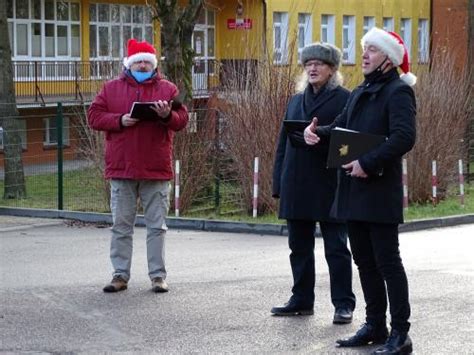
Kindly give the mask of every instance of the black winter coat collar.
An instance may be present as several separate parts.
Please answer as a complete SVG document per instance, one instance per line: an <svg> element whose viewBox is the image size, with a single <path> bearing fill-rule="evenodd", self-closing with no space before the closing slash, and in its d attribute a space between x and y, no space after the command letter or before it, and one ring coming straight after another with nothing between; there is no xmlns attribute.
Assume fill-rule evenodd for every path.
<svg viewBox="0 0 474 355"><path fill-rule="evenodd" d="M357 110L357 106L360 101L361 95L372 95L376 96L378 92L380 92L385 85L391 81L399 79L399 75L397 69L393 68L393 69L384 74L381 75L374 78L368 78L354 90L353 95L353 99L351 100L347 109L347 116L348 118L346 126L348 129L350 126L350 119L354 114Z"/></svg>
<svg viewBox="0 0 474 355"><path fill-rule="evenodd" d="M302 110L305 116L306 120L311 120L315 116L315 112L325 103L334 96L333 90L330 89L325 85L319 89L317 93L314 93L312 85L308 84L303 93Z"/></svg>

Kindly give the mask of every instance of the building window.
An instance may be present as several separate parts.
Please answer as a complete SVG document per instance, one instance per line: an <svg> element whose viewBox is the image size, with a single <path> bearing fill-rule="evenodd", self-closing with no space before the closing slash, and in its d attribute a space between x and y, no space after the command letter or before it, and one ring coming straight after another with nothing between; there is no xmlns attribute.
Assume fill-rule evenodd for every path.
<svg viewBox="0 0 474 355"><path fill-rule="evenodd" d="M44 125L43 145L48 146L53 145L57 145L58 141L57 129L56 122L56 117L52 117L43 119ZM64 116L63 121L63 145L69 145L69 118Z"/></svg>
<svg viewBox="0 0 474 355"><path fill-rule="evenodd" d="M288 38L288 13L284 12L273 12L273 28L274 50L274 64L287 64L288 56L287 40Z"/></svg>
<svg viewBox="0 0 474 355"><path fill-rule="evenodd" d="M90 48L90 57L96 59L120 59L127 56L127 43L129 39L134 38L139 41L145 40L153 45L153 35L152 16L148 6L131 5L127 5L96 3L89 4L90 30L89 38Z"/></svg>
<svg viewBox="0 0 474 355"><path fill-rule="evenodd" d="M375 17L369 16L364 16L363 21L363 34L366 34L371 28L375 27Z"/></svg>
<svg viewBox="0 0 474 355"><path fill-rule="evenodd" d="M335 44L335 20L334 15L322 15L321 18L321 42L325 42L333 44Z"/></svg>
<svg viewBox="0 0 474 355"><path fill-rule="evenodd" d="M12 59L15 60L21 59L26 60L42 60L75 59L80 58L80 1L52 0L8 0L8 6L11 6L8 12L8 24L10 44L12 49Z"/></svg>
<svg viewBox="0 0 474 355"><path fill-rule="evenodd" d="M429 24L427 19L419 19L418 26L418 63L428 63L429 59Z"/></svg>
<svg viewBox="0 0 474 355"><path fill-rule="evenodd" d="M342 42L342 55L343 63L348 64L355 64L355 50L356 52L355 43L355 16L343 16Z"/></svg>
<svg viewBox="0 0 474 355"><path fill-rule="evenodd" d="M298 16L298 62L302 61L301 60L301 54L302 50L305 46L310 44L312 39L312 33L311 14L305 13L299 13Z"/></svg>
<svg viewBox="0 0 474 355"><path fill-rule="evenodd" d="M192 69L192 86L195 92L201 91L206 92L208 89L208 81L209 75L215 75L215 69L214 63L215 55L215 14L214 10L203 8L199 16L192 35L192 45L195 55L195 60Z"/></svg>
<svg viewBox="0 0 474 355"><path fill-rule="evenodd" d="M400 35L404 42L406 48L409 55L409 58L411 58L411 49L412 33L411 26L412 24L411 19L407 18L402 18L400 24Z"/></svg>
<svg viewBox="0 0 474 355"><path fill-rule="evenodd" d="M192 45L196 55L196 57L203 59L215 58L215 14L213 10L205 9L205 7L202 11L194 28L193 35Z"/></svg>
<svg viewBox="0 0 474 355"><path fill-rule="evenodd" d="M384 17L383 20L383 29L386 31L394 31L394 22L393 18L389 17Z"/></svg>
<svg viewBox="0 0 474 355"><path fill-rule="evenodd" d="M22 149L26 150L27 148L27 138L26 121L23 119L19 119L18 122L19 128L17 132L15 133L18 133L20 137ZM4 136L5 132L2 126L0 126L0 150L4 150Z"/></svg>

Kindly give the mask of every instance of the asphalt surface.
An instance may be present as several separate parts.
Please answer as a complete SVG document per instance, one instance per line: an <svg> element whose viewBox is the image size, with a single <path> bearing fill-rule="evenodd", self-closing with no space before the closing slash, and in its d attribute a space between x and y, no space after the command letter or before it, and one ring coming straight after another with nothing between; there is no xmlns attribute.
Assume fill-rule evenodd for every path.
<svg viewBox="0 0 474 355"><path fill-rule="evenodd" d="M357 273L354 274L354 287L358 302L353 323L349 325L332 325L333 308L330 302L328 273L324 258L321 238L316 240L317 273L315 315L303 317L272 317L269 311L273 305L285 302L290 295L291 279L286 236L278 236L175 230L170 230L167 237L167 258L169 293L155 294L151 292L146 266L144 228L136 228L132 274L128 290L117 294L103 294L102 287L110 280L109 245L109 230L89 224L56 220L0 216L0 352L18 354L103 353L236 354L246 353L351 354L368 354L373 347L358 349L336 349L334 343L335 339L354 333L364 321L364 307ZM473 326L474 266L472 255L474 243L474 224L462 226L403 233L400 237L402 255L409 279L412 309L412 337L416 354L474 354Z"/></svg>

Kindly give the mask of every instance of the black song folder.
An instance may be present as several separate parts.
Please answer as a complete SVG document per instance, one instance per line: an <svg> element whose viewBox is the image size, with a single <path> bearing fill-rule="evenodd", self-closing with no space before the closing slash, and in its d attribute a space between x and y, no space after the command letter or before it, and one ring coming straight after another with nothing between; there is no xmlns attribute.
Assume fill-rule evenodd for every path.
<svg viewBox="0 0 474 355"><path fill-rule="evenodd" d="M336 168L348 163L359 158L362 155L370 151L386 141L386 137L382 135L378 135L361 132L338 127L331 129L329 150L327 164L327 168Z"/></svg>
<svg viewBox="0 0 474 355"><path fill-rule="evenodd" d="M303 133L305 128L311 124L311 121L299 120L284 120L283 123L284 128L293 147L302 147L306 146L304 139Z"/></svg>
<svg viewBox="0 0 474 355"><path fill-rule="evenodd" d="M144 120L156 120L160 118L156 112L151 108L154 107L154 102L134 102L132 108L130 112L130 116L137 119ZM179 109L182 105L181 101L175 100L170 101L171 105L171 109L174 110Z"/></svg>

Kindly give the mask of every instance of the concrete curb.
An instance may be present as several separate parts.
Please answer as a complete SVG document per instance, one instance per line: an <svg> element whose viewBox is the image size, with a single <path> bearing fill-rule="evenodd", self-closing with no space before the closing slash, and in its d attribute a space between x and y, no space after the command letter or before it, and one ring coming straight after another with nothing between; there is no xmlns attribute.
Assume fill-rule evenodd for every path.
<svg viewBox="0 0 474 355"><path fill-rule="evenodd" d="M288 235L286 225L274 224L265 224L241 222L186 218L168 217L167 222L168 227L174 229L180 229L219 232L241 233L245 233L261 235L279 235L284 236ZM0 207L0 215L43 218L52 218L74 220L90 223L104 223L111 224L112 220L111 215L104 213L82 212L52 210L42 209L13 208ZM399 227L400 233L467 224L474 224L474 214L467 214L440 218L417 220L409 221ZM143 215L138 215L136 223L137 226L145 226ZM7 227L2 231L7 231Z"/></svg>

